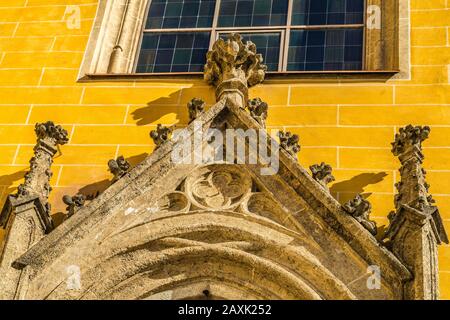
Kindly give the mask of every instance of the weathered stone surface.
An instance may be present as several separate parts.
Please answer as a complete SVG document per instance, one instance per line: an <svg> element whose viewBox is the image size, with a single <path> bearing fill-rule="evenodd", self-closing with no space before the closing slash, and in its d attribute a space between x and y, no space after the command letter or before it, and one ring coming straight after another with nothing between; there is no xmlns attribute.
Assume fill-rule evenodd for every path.
<svg viewBox="0 0 450 320"><path fill-rule="evenodd" d="M376 223L370 220L369 217L372 207L370 203L359 194L355 198L349 201L344 205L344 209L349 213L360 223L368 230L369 230L371 234L375 235L377 234Z"/></svg>

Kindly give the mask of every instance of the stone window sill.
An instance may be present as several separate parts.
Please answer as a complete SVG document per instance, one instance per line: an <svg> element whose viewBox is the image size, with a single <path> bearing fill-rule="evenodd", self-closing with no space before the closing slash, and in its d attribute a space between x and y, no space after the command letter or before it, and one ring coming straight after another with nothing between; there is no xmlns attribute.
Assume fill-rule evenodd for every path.
<svg viewBox="0 0 450 320"><path fill-rule="evenodd" d="M371 79L376 80L385 79L387 80L399 73L399 70L362 70L358 71L312 71L290 72L268 72L266 75L266 82L273 80L320 79ZM150 73L106 74L87 74L78 80L78 82L113 81L130 81L165 80L199 80L203 79L203 72L190 72L188 73Z"/></svg>

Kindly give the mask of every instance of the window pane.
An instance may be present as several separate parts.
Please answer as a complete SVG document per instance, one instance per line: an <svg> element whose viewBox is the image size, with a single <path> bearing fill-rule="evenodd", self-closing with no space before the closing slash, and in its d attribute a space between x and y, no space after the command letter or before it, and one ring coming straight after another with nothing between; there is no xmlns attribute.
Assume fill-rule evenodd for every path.
<svg viewBox="0 0 450 320"><path fill-rule="evenodd" d="M268 71L278 71L279 62L280 46L281 37L280 33L241 33L244 42L247 41L251 41L256 44L257 52L258 53L262 54L264 61L268 68ZM221 34L220 37L226 39L229 34Z"/></svg>
<svg viewBox="0 0 450 320"><path fill-rule="evenodd" d="M312 30L299 30L291 31L288 59L287 71L321 71L344 70L362 70L363 28L359 29L334 29Z"/></svg>
<svg viewBox="0 0 450 320"><path fill-rule="evenodd" d="M146 29L188 28L194 28L211 27L215 9L216 0L152 0L147 20Z"/></svg>
<svg viewBox="0 0 450 320"><path fill-rule="evenodd" d="M285 25L287 20L288 0L221 0L220 10L218 22L218 27L238 27L261 26L276 26Z"/></svg>
<svg viewBox="0 0 450 320"><path fill-rule="evenodd" d="M142 45L136 72L139 73L153 73L176 72L202 72L206 61L206 56L209 46L210 36L210 32L193 32L189 33L145 33L143 39Z"/></svg>
<svg viewBox="0 0 450 320"><path fill-rule="evenodd" d="M345 24L362 24L364 15L364 0L293 0L293 6L292 25L322 25Z"/></svg>

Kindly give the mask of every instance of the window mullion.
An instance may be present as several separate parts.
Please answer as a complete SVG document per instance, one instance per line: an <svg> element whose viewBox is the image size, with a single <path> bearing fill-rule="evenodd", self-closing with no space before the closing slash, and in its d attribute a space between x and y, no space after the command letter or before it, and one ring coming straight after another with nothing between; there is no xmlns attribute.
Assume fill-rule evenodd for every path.
<svg viewBox="0 0 450 320"><path fill-rule="evenodd" d="M289 49L290 35L292 22L293 6L293 1L295 0L289 0L288 7L287 20L284 38L284 44L282 50L284 51L280 52L280 56L284 57L281 66L281 71L285 72L286 70L287 72L288 55Z"/></svg>
<svg viewBox="0 0 450 320"><path fill-rule="evenodd" d="M209 47L211 51L216 38L217 37L216 32L218 21L219 13L221 4L221 0L216 0L216 2L213 20L210 38L210 45Z"/></svg>

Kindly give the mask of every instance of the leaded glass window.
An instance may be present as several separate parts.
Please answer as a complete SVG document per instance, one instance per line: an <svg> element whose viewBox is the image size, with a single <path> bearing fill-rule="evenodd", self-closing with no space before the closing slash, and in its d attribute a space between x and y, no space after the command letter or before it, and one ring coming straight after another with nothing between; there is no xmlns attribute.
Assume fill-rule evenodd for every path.
<svg viewBox="0 0 450 320"><path fill-rule="evenodd" d="M206 59L206 54L216 40L232 32L239 32L244 39L252 41L256 44L258 52L262 54L270 72L317 72L363 70L364 66L365 0L151 0L143 34L141 48L136 68L136 73L202 73Z"/></svg>

